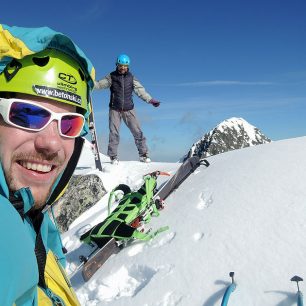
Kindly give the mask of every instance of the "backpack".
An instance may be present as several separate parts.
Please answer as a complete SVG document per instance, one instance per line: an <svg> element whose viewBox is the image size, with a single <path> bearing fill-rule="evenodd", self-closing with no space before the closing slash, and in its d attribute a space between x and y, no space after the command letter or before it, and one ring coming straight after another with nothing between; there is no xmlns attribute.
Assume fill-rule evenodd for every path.
<svg viewBox="0 0 306 306"><path fill-rule="evenodd" d="M155 237L159 233L169 228L167 227L162 227L153 233L143 232L138 230L140 224L144 224L150 222L152 216L159 216L159 211L162 207L161 203L154 196L157 184L157 175L155 172L144 176L144 184L136 191L132 192L128 186L123 184L116 187L110 194L108 205L109 210L109 214L107 218L89 230L80 237L81 241L88 244L94 243L101 249L110 238L114 238L118 241L127 241L131 239L149 240ZM114 211L110 212L111 205L113 201L118 195L118 191L122 191L123 195Z"/></svg>

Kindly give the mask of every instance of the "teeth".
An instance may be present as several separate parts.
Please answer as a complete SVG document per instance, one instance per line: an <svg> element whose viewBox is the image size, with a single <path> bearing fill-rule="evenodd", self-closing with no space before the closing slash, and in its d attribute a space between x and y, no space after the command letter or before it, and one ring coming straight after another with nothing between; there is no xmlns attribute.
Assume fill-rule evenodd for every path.
<svg viewBox="0 0 306 306"><path fill-rule="evenodd" d="M45 165L34 163L22 161L21 164L23 167L28 169L31 170L42 172L50 172L52 167L51 165Z"/></svg>

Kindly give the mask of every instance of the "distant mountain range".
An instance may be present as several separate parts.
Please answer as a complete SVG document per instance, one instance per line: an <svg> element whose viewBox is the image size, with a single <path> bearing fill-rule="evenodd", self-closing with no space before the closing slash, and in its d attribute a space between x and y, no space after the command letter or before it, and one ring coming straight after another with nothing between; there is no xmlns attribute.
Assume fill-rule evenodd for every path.
<svg viewBox="0 0 306 306"><path fill-rule="evenodd" d="M226 152L232 150L263 144L272 142L267 136L266 136L256 127L250 124L242 118L233 117L229 119L225 120L218 125L212 130L204 135L200 140L193 144L191 148L187 154L184 159L188 157L196 155L203 158L206 157Z"/></svg>

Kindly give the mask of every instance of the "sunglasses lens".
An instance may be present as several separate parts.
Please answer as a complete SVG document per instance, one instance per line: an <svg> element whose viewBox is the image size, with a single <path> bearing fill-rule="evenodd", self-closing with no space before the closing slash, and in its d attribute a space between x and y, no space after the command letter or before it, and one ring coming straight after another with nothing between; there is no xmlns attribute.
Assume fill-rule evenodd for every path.
<svg viewBox="0 0 306 306"><path fill-rule="evenodd" d="M48 122L51 116L51 115L47 110L43 109L38 106L30 104L19 102L13 102L11 106L9 116L9 120L13 123L21 127L29 128L34 129L39 129L45 126Z"/></svg>
<svg viewBox="0 0 306 306"><path fill-rule="evenodd" d="M84 122L84 118L79 116L71 115L66 115L62 117L61 122L61 133L66 136L73 137L79 136L82 130Z"/></svg>
<svg viewBox="0 0 306 306"><path fill-rule="evenodd" d="M17 126L30 129L37 130L44 128L49 122L51 118L51 112L37 105L28 103L14 101L11 105L9 115L9 121ZM70 115L65 115L61 116L60 121L61 134L70 137L78 137L82 130L84 123L84 117L72 114Z"/></svg>

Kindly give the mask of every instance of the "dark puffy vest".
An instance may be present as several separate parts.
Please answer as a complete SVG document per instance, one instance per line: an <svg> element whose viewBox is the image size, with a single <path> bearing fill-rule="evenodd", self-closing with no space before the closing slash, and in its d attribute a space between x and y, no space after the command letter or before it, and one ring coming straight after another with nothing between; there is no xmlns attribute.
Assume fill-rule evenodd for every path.
<svg viewBox="0 0 306 306"><path fill-rule="evenodd" d="M110 88L110 105L109 103L110 108L115 109L113 110L125 111L132 110L134 107L133 98L132 100L133 88L133 76L129 71L125 74L120 74L116 71L115 71L111 73L110 74L112 80L112 84Z"/></svg>

